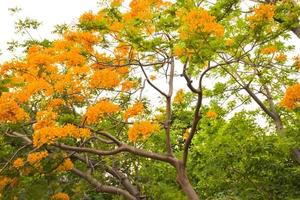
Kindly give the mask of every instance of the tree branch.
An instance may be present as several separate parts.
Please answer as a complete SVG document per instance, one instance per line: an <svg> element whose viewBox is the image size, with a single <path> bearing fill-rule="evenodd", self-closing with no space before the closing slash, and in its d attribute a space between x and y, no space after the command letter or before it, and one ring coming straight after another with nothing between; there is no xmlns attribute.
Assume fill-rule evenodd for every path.
<svg viewBox="0 0 300 200"><path fill-rule="evenodd" d="M135 197L128 192L124 190L111 186L104 185L99 182L99 181L94 178L89 174L81 171L75 168L74 168L70 171L74 174L84 179L92 185L96 187L96 190L97 192L114 194L119 195L121 195L125 197L126 199L131 200L137 200Z"/></svg>

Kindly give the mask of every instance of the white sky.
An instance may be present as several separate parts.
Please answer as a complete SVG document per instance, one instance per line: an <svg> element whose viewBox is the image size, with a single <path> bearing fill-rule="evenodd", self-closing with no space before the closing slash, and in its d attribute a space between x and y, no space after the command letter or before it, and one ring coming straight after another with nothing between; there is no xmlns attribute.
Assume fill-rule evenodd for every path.
<svg viewBox="0 0 300 200"><path fill-rule="evenodd" d="M17 16L29 17L41 21L42 23L41 29L39 29L39 35L43 38L49 38L53 29L54 25L59 24L65 23L69 24L70 22L74 21L84 12L90 10L97 10L98 6L97 5L98 0L0 0L0 50L4 54L0 56L0 61L6 60L9 55L6 51L7 46L6 43L11 40L16 38L14 27L14 21L16 20L16 16L11 16L8 9L11 8L18 7L22 9L21 13Z"/></svg>

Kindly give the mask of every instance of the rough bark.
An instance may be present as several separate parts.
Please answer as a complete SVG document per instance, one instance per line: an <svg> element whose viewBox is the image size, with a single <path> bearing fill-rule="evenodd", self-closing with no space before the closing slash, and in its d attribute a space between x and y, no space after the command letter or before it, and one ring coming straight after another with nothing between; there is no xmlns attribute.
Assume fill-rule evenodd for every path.
<svg viewBox="0 0 300 200"><path fill-rule="evenodd" d="M189 200L198 200L200 199L198 195L190 183L190 182L187 175L186 170L182 161L178 161L176 164L177 175L176 180L177 182L180 186L183 192L185 193Z"/></svg>

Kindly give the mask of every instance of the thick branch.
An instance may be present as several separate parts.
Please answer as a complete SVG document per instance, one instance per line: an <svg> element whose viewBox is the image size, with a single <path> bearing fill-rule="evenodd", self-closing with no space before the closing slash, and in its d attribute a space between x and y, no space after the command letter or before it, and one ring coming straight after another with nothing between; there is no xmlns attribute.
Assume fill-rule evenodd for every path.
<svg viewBox="0 0 300 200"><path fill-rule="evenodd" d="M78 147L67 145L61 143L57 143L53 145L64 150L73 151L79 153L90 153L101 156L110 155L114 155L123 152L128 152L133 154L136 155L152 159L157 160L163 161L168 163L173 164L174 162L174 158L170 157L167 155L146 151L142 149L137 148L124 144L123 144L117 148L112 150L107 150L107 151L84 147Z"/></svg>
<svg viewBox="0 0 300 200"><path fill-rule="evenodd" d="M202 105L203 93L202 95L203 80L206 74L211 70L215 68L220 65L216 65L212 67L208 66L203 72L200 77L199 81L199 85L197 91L197 103L195 108L193 120L191 130L187 139L184 146L183 157L183 164L184 168L186 166L189 148L191 144L193 138L197 131L197 127L199 122L201 118L200 114L200 110Z"/></svg>
<svg viewBox="0 0 300 200"><path fill-rule="evenodd" d="M191 91L195 93L198 93L201 92L192 85L192 81L189 76L188 76L186 72L188 61L188 60L184 63L183 70L182 74L186 81L187 85Z"/></svg>
<svg viewBox="0 0 300 200"><path fill-rule="evenodd" d="M103 166L105 170L106 171L112 175L120 181L120 182L129 193L137 198L140 198L140 193L138 189L134 186L132 185L127 176L126 177L123 173L116 169L111 167L104 164L102 165L101 163L101 166ZM78 155L79 154L73 154L72 157L84 163L86 163L86 159L85 158ZM94 168L97 164L97 161L90 160Z"/></svg>
<svg viewBox="0 0 300 200"><path fill-rule="evenodd" d="M80 147L72 146L60 143L56 143L56 144L52 145L58 147L61 149L70 151L79 152L83 152L90 153L102 156L107 155L114 155L119 153L125 150L123 146L119 146L118 148L111 150L99 150L97 149L84 147Z"/></svg>
<svg viewBox="0 0 300 200"><path fill-rule="evenodd" d="M121 195L125 197L126 199L131 200L136 200L136 198L128 192L124 190L111 186L104 185L102 184L90 175L91 174L85 173L75 168L74 167L71 171L71 172L84 179L92 185L96 187L96 190L97 192L114 194L117 195Z"/></svg>
<svg viewBox="0 0 300 200"><path fill-rule="evenodd" d="M169 89L168 94L166 98L166 120L164 125L166 136L166 147L168 155L172 155L171 139L170 136L171 126L172 108L171 109L172 104L171 101L173 93L173 88L174 74L175 66L174 62L174 58L172 57L171 65L170 69L169 80Z"/></svg>

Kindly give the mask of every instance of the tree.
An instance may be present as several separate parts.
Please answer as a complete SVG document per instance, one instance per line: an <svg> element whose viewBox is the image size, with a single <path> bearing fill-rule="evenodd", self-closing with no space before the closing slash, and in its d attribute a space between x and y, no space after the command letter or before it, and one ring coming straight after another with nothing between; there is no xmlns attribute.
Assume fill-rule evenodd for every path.
<svg viewBox="0 0 300 200"><path fill-rule="evenodd" d="M11 43L12 47L24 47L24 54L1 65L0 127L1 163L0 191L5 199L22 196L28 199L69 199L69 194L73 199L88 198L114 199L113 195L120 195L127 199L144 199L148 198L181 199L218 198L223 195L225 199L233 196L244 199L283 199L287 193L291 199L299 195L296 190L300 159L299 146L299 85L298 81L300 59L297 55L292 59L293 47L286 43L290 30L297 34L299 23L299 5L293 1L271 2L261 2L245 8L241 2L236 0L201 1L179 0L174 3L160 0L132 0L127 10L120 0L114 0L106 3L98 13L87 12L80 16L77 24L73 26L57 26L58 38L51 41L46 39L41 41L31 38L23 43ZM19 22L17 28L22 33L29 33L28 28L38 28L39 22L28 19ZM264 123L256 122L255 118L265 119ZM282 89L289 86L285 94ZM289 11L289 18L283 14ZM186 88L178 83L185 83ZM221 182L218 177L225 178ZM260 177L261 172L266 178ZM29 189L28 184L34 185Z"/></svg>

